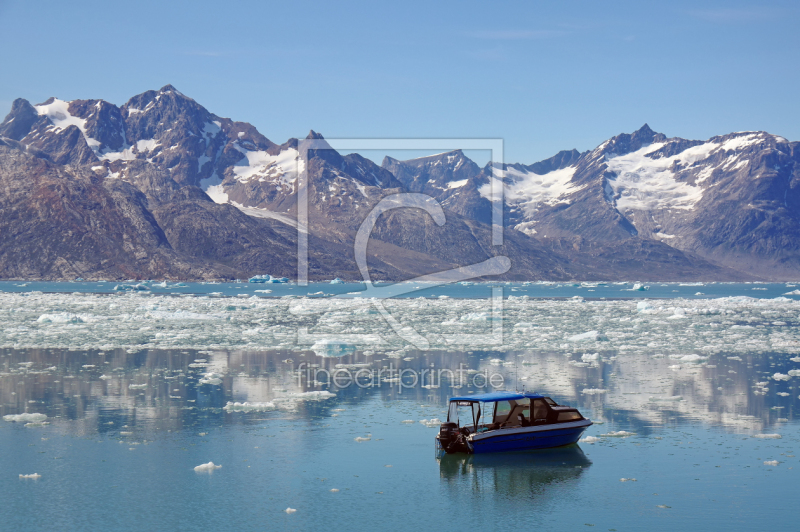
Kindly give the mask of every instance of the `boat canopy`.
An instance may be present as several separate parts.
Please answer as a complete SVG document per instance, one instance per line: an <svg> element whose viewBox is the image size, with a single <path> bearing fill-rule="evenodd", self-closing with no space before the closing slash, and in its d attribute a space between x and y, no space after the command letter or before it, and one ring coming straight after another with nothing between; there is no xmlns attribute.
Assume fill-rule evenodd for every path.
<svg viewBox="0 0 800 532"><path fill-rule="evenodd" d="M527 392L498 391L489 393L470 395L471 396L454 397L450 398L450 401L489 402L494 402L524 399L524 398L535 399L544 398L544 396L535 393Z"/></svg>

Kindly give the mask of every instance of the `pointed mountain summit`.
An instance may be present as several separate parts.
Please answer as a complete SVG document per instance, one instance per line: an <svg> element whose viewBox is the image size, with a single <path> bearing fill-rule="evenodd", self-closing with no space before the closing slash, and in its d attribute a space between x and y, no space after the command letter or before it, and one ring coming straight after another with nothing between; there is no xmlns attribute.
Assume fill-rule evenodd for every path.
<svg viewBox="0 0 800 532"><path fill-rule="evenodd" d="M370 239L370 265L382 279L401 279L472 263L499 253L508 256L515 265L508 278L561 280L570 278L721 279L767 276L781 278L800 270L800 144L763 132L730 133L704 141L670 138L645 124L634 132L618 134L589 151L565 150L533 164L509 163L479 167L459 149L404 161L386 157L380 166L358 154L340 155L313 129L303 139L324 144L301 154L298 138L276 145L250 124L217 116L170 84L134 96L121 106L97 99L65 101L54 97L36 106L18 98L0 127L0 183L8 193L0 202L1 228L22 246L11 255L0 255L0 275L4 275L79 276L215 278L267 273L292 276L298 230L308 232L313 276L360 278L353 256L354 236L369 212L386 196L406 191L430 194L446 212L447 222L443 227L413 209L396 209L379 217ZM492 246L493 201L503 199L504 246ZM297 226L299 175L307 176L308 227ZM85 235L88 247L74 243L75 234ZM116 247L116 241L130 242L129 249ZM56 213L48 226L46 212Z"/></svg>

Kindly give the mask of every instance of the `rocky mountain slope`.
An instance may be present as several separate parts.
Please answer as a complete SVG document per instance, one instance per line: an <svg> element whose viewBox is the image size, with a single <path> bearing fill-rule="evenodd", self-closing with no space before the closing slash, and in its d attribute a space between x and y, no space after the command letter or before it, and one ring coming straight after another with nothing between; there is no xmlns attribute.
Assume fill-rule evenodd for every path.
<svg viewBox="0 0 800 532"><path fill-rule="evenodd" d="M135 96L120 107L101 100L49 100L37 106L18 98L0 128L0 214L0 278L116 278L228 279L266 273L290 277L296 276L298 231L308 235L310 278L359 278L352 245L363 219L383 197L407 191L431 195L443 206L447 222L441 226L419 209L395 209L379 217L367 250L372 278L399 279L476 263L495 255L509 256L512 266L507 279L592 279L733 280L764 277L764 270L750 267L769 263L768 277L790 277L798 262L798 145L765 133L733 134L703 142L669 139L644 127L633 134L616 136L591 152L566 151L539 163L480 167L459 151L406 161L388 158L379 166L355 153L343 156L327 146L322 136L312 131L307 138L317 144L304 158L297 138L277 145L248 124L215 115L170 85ZM505 191L504 246L492 246L490 197L493 183ZM298 226L298 192L301 175L308 176L308 226Z"/></svg>
<svg viewBox="0 0 800 532"><path fill-rule="evenodd" d="M601 250L612 252L631 246L664 244L675 250L759 277L797 279L800 265L800 144L766 132L740 132L698 141L667 137L644 126L632 134L620 134L588 152L564 151L547 160L527 166L516 164L485 168L438 182L436 176L451 174L460 155L459 151L438 155L435 160L401 162L387 159L382 166L392 169L407 185L427 181L429 175L439 187L431 193L455 212L481 220L491 220L492 181L501 181L504 195L506 225L556 248L573 247L576 251Z"/></svg>

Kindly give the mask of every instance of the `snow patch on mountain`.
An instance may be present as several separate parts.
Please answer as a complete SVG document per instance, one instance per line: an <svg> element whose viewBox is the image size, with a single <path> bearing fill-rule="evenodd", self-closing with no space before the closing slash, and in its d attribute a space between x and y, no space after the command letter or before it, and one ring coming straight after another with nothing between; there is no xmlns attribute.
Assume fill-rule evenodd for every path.
<svg viewBox="0 0 800 532"><path fill-rule="evenodd" d="M260 218L273 219L290 226L304 233L309 232L305 226L300 226L297 221L286 214L273 211L265 208L249 207L245 206L234 201L230 201L231 204L245 214L249 216ZM227 203L227 195L225 195L226 201Z"/></svg>
<svg viewBox="0 0 800 532"><path fill-rule="evenodd" d="M662 142L649 145L628 154L617 156L609 155L606 162L608 169L616 174L615 178L609 179L608 183L612 190L617 209L624 212L631 210L676 209L691 209L702 197L704 188L677 180L672 168L675 162L691 165L706 158L721 145L715 143L707 143L689 148L674 156L655 158L649 156L667 144Z"/></svg>
<svg viewBox="0 0 800 532"><path fill-rule="evenodd" d="M73 125L77 127L81 132L90 148L96 151L100 147L100 142L88 136L86 132L86 119L84 119L71 115L68 109L70 102L54 98L51 103L42 105L34 106L38 114L46 116L52 124L54 129L59 130L65 129Z"/></svg>
<svg viewBox="0 0 800 532"><path fill-rule="evenodd" d="M297 179L298 175L304 171L304 162L296 149L290 148L282 151L277 155L271 155L265 151L259 150L249 150L235 141L234 147L245 156L233 169L236 179L241 182L247 182L255 179L260 182L269 181L274 183L279 187L292 185Z"/></svg>
<svg viewBox="0 0 800 532"><path fill-rule="evenodd" d="M587 185L578 185L572 182L576 167L567 167L544 174L539 174L523 170L518 170L510 167L505 170L493 169L494 178L477 190L481 196L491 200L494 196L492 189L498 185L497 180L505 183L503 188L505 200L508 204L518 206L528 216L533 215L541 204L552 206L564 203L570 203L568 196L582 190Z"/></svg>
<svg viewBox="0 0 800 532"><path fill-rule="evenodd" d="M222 184L217 184L215 185L207 186L203 189L209 197L216 203L221 204L228 203L228 196L224 189ZM201 184L202 187L202 181Z"/></svg>

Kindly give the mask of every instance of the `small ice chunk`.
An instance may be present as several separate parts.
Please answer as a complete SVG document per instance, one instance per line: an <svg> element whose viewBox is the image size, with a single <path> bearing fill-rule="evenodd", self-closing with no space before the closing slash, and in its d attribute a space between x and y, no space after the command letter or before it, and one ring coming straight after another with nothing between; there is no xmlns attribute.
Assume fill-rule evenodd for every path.
<svg viewBox="0 0 800 532"><path fill-rule="evenodd" d="M286 510L284 510L287 514L291 514L296 512L297 510L293 508L289 507L287 507Z"/></svg>
<svg viewBox="0 0 800 532"><path fill-rule="evenodd" d="M574 335L568 338L568 340L573 342L590 341L596 341L600 339L597 330L592 330L594 331L590 331L580 334Z"/></svg>
<svg viewBox="0 0 800 532"><path fill-rule="evenodd" d="M620 482L624 482L631 481L635 482L638 480L634 478L620 478Z"/></svg>
<svg viewBox="0 0 800 532"><path fill-rule="evenodd" d="M583 389L581 393L587 395L595 395L602 394L606 393L607 389L586 388L584 389Z"/></svg>
<svg viewBox="0 0 800 532"><path fill-rule="evenodd" d="M433 418L429 420L428 420L423 419L419 422L429 428L439 427L442 423L440 419L436 418Z"/></svg>
<svg viewBox="0 0 800 532"><path fill-rule="evenodd" d="M415 423L414 420L404 420L400 423L408 424L412 424Z"/></svg>
<svg viewBox="0 0 800 532"><path fill-rule="evenodd" d="M601 440L598 438L594 436L586 436L586 437L579 440L579 442L587 443L588 444L593 444Z"/></svg>
<svg viewBox="0 0 800 532"><path fill-rule="evenodd" d="M602 437L620 437L622 438L632 436L636 434L636 433L629 432L627 431L622 430L620 431L611 431L608 433L599 435Z"/></svg>
<svg viewBox="0 0 800 532"><path fill-rule="evenodd" d="M772 466L776 466L779 465L779 461L777 460L772 460L768 461L763 461L764 465Z"/></svg>
<svg viewBox="0 0 800 532"><path fill-rule="evenodd" d="M777 373L773 374L772 379L778 381L787 381L791 379L791 376L789 375L776 372Z"/></svg>
<svg viewBox="0 0 800 532"><path fill-rule="evenodd" d="M30 479L37 480L41 478L41 475L37 473L32 473L34 474L19 474L19 478L22 479Z"/></svg>
<svg viewBox="0 0 800 532"><path fill-rule="evenodd" d="M14 422L37 423L42 423L47 419L47 415L39 413L21 413L23 414L11 415L7 415L3 416L4 421Z"/></svg>
<svg viewBox="0 0 800 532"><path fill-rule="evenodd" d="M356 437L354 440L354 441L359 442L370 441L371 439L370 435L365 437Z"/></svg>
<svg viewBox="0 0 800 532"><path fill-rule="evenodd" d="M223 409L229 412L256 412L274 410L276 407L273 402L228 402Z"/></svg>
<svg viewBox="0 0 800 532"><path fill-rule="evenodd" d="M194 468L194 471L198 473L211 473L217 469L221 468L223 466L214 464L213 461L203 464L199 465Z"/></svg>
<svg viewBox="0 0 800 532"><path fill-rule="evenodd" d="M768 439L780 439L783 437L779 434L756 434L752 436L755 438Z"/></svg>
<svg viewBox="0 0 800 532"><path fill-rule="evenodd" d="M199 384L220 385L222 382L222 378L221 380L222 375L214 372L207 372L203 377L198 380Z"/></svg>
<svg viewBox="0 0 800 532"><path fill-rule="evenodd" d="M332 488L331 490L330 488L330 492L335 493L340 491L340 490L336 488Z"/></svg>

